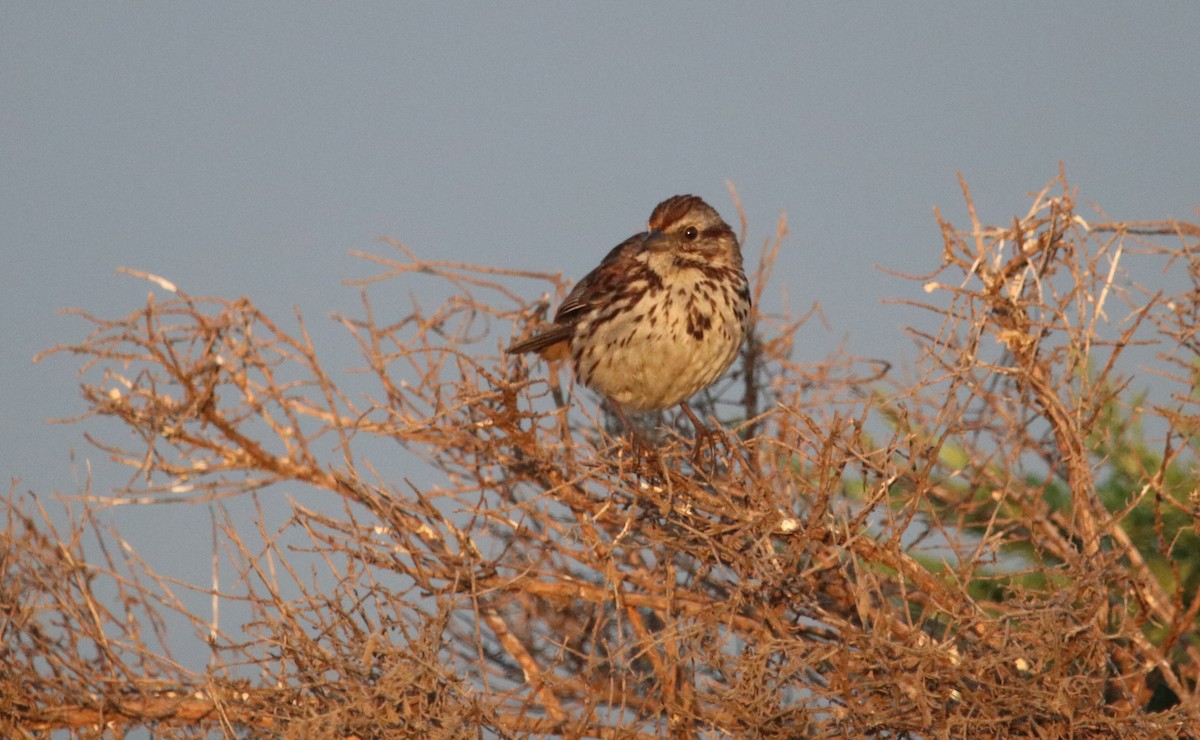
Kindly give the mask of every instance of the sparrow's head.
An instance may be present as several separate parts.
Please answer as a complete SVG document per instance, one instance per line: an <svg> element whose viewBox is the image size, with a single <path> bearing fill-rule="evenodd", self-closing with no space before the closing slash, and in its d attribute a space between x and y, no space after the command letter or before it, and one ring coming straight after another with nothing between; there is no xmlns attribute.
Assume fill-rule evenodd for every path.
<svg viewBox="0 0 1200 740"><path fill-rule="evenodd" d="M710 263L732 263L740 265L741 257L738 242L731 228L714 209L695 195L677 195L662 202L656 207L650 217L644 247L653 252L671 252L682 258L698 258Z"/></svg>

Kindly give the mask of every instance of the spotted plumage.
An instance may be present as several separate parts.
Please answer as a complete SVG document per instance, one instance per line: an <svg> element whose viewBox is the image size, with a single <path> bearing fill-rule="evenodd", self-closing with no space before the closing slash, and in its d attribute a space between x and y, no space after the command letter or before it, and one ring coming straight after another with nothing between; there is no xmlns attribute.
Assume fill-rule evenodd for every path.
<svg viewBox="0 0 1200 740"><path fill-rule="evenodd" d="M634 235L611 250L600 265L580 280L559 308L550 327L508 348L509 353L536 352L548 359L571 359L578 380L629 410L642 411L667 408L683 402L718 379L730 367L749 329L751 301L737 237L716 211L695 195L678 195L663 201L652 211L647 231Z"/></svg>

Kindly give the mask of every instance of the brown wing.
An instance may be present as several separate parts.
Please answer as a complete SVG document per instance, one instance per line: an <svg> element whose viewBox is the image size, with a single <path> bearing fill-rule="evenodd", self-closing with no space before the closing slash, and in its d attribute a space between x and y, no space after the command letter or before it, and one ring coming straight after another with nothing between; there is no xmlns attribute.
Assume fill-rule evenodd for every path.
<svg viewBox="0 0 1200 740"><path fill-rule="evenodd" d="M613 266L619 262L628 254L636 253L644 242L647 234L643 231L627 239L612 249L604 258L599 265L578 282L570 292L555 314L554 324L574 324L582 314L586 313L598 302L607 302L613 289L619 289L620 278Z"/></svg>
<svg viewBox="0 0 1200 740"><path fill-rule="evenodd" d="M644 241L646 233L638 233L612 249L595 269L590 272L575 285L558 309L551 327L526 340L515 343L504 351L513 354L537 352L549 360L566 359L570 353L570 345L576 325L581 317L589 313L596 304L609 302L614 291L619 291L623 282L615 265L628 253L636 252Z"/></svg>

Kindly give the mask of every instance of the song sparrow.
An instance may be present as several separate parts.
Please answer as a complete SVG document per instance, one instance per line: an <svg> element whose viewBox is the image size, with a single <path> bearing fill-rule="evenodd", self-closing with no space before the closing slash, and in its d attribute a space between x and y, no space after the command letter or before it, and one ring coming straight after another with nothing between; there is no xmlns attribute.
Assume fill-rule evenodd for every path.
<svg viewBox="0 0 1200 740"><path fill-rule="evenodd" d="M751 300L739 245L732 230L712 207L695 195L678 195L661 202L650 215L648 231L636 234L612 249L599 265L576 285L558 309L551 327L506 349L508 353L536 352L548 360L571 359L577 379L615 402L617 414L629 425L623 410L642 411L664 409L680 403L700 433L702 426L685 401L717 380L732 364L750 327Z"/></svg>

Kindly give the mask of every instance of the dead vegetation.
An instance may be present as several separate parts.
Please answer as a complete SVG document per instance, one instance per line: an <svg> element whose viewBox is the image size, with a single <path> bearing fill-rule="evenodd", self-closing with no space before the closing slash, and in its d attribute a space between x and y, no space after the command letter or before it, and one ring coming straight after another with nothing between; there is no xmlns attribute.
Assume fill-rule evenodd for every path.
<svg viewBox="0 0 1200 740"><path fill-rule="evenodd" d="M145 726L167 738L213 734L298 737L1008 737L1181 737L1199 725L1200 498L1196 483L1200 228L1186 223L1087 223L1062 176L1033 197L1029 212L1003 226L943 224L944 249L917 305L938 319L910 331L920 359L905 368L846 356L813 358L794 348L803 320L763 316L739 368L701 404L731 431L730 442L694 471L689 440L668 432L659 460L639 465L563 368L530 367L498 352L517 326L546 314L547 303L523 303L531 277L561 298L559 278L417 259L397 244L397 258L368 255L380 272L363 283L360 316L341 320L359 348L360 372L345 374L346 358L321 357L302 324L290 332L246 300L192 299L159 279L160 296L122 320L97 319L87 340L57 349L82 360L90 442L132 471L124 489L76 498L63 515L15 489L5 505L0 734L106 736ZM183 584L140 558L108 516L116 504L207 505L213 527L212 583ZM372 308L371 297L417 279L438 282L447 299L398 319ZM761 297L785 228L764 244L756 286ZM287 509L279 525L267 524L271 507ZM183 592L205 596L206 609L192 607Z"/></svg>

